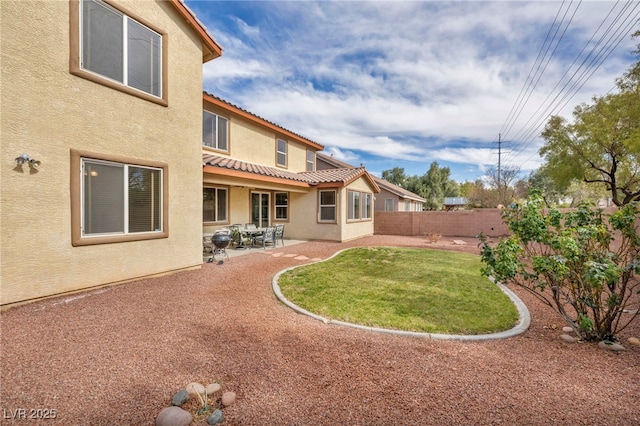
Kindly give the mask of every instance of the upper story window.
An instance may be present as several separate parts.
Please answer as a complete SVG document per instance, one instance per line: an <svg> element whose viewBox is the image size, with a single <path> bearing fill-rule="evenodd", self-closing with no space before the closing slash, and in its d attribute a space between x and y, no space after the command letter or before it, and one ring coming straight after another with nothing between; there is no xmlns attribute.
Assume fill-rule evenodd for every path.
<svg viewBox="0 0 640 426"><path fill-rule="evenodd" d="M311 150L307 150L306 157L306 171L314 171L315 169L315 152Z"/></svg>
<svg viewBox="0 0 640 426"><path fill-rule="evenodd" d="M286 167L287 165L287 143L285 140L281 139L277 139L276 160L276 165Z"/></svg>
<svg viewBox="0 0 640 426"><path fill-rule="evenodd" d="M71 2L73 12L78 14L78 26L72 25L72 57L71 69L73 73L113 88L162 104L166 104L164 85L164 68L163 35L146 24L99 0L80 0L79 9L75 12L76 2ZM76 42L73 37L78 37Z"/></svg>
<svg viewBox="0 0 640 426"><path fill-rule="evenodd" d="M203 109L203 146L212 148L224 151L228 151L228 119L217 115Z"/></svg>

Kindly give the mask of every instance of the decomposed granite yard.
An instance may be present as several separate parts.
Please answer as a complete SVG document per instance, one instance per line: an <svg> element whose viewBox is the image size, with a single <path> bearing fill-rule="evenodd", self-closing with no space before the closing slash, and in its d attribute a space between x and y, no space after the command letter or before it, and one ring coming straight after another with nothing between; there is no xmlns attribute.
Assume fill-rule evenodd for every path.
<svg viewBox="0 0 640 426"><path fill-rule="evenodd" d="M0 313L1 339L0 364L0 415L2 424L119 425L151 425L162 408L170 405L174 394L191 382L208 383L219 382L222 390L236 393L235 403L223 409L225 425L391 425L508 424L625 425L640 424L640 347L626 344L626 338L640 335L638 320L620 336L626 351L616 352L599 349L596 344L566 343L560 339L562 319L523 291L513 289L529 308L532 320L529 330L513 338L472 342L444 341L384 334L324 323L297 313L277 300L270 285L274 275L285 268L332 256L337 250L358 246L406 246L478 252L477 241L466 239L466 244L457 244L446 238L436 244L414 237L375 236L344 243L308 242L231 258L222 264L204 263L203 269L48 299L8 309ZM21 410L36 417L55 412L54 419L21 419Z"/></svg>

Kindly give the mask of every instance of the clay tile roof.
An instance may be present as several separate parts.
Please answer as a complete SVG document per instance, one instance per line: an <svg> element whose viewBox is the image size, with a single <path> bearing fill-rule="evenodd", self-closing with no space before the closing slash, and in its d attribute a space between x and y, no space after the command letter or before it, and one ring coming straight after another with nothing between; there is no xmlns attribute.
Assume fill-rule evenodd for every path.
<svg viewBox="0 0 640 426"><path fill-rule="evenodd" d="M357 168L329 169L309 172L302 172L299 174L306 177L311 182L316 184L325 183L334 183L332 182L348 183L356 179L366 173L366 170L362 167Z"/></svg>
<svg viewBox="0 0 640 426"><path fill-rule="evenodd" d="M305 178L296 173L290 172L276 168L240 161L232 158L222 157L211 154L203 154L203 165L217 167L221 168L246 172L258 175L267 176L309 183Z"/></svg>
<svg viewBox="0 0 640 426"><path fill-rule="evenodd" d="M244 172L262 176L278 178L298 182L303 182L312 186L329 183L333 183L345 185L364 175L370 178L364 167L344 169L331 169L296 173L283 170L276 168L237 160L232 158L222 157L212 154L203 154L203 166L208 166ZM371 180L372 186L377 189L376 183Z"/></svg>

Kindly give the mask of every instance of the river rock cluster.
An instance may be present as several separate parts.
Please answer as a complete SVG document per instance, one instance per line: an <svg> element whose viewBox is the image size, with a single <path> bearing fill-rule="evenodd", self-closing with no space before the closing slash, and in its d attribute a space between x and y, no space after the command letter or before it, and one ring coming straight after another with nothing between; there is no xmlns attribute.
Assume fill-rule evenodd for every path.
<svg viewBox="0 0 640 426"><path fill-rule="evenodd" d="M561 340L567 343L575 343L581 340L577 337L572 334L575 331L570 327L566 326L562 328L563 333L559 336ZM598 343L598 347L602 349L614 351L621 351L625 350L625 347L619 343L608 341L602 341ZM631 345L640 346L640 339L635 337L631 337L626 340Z"/></svg>
<svg viewBox="0 0 640 426"><path fill-rule="evenodd" d="M235 401L236 393L229 391L222 393L218 405L209 404L209 399L221 390L221 385L218 383L212 383L206 386L196 382L191 382L183 389L177 392L172 398L171 405L162 409L157 416L155 422L155 426L187 426L191 424L194 419L192 413L182 407L188 402L194 400L198 401L198 406L204 413L213 410L208 416L206 420L208 425L215 425L224 422L224 415L221 409L230 405Z"/></svg>

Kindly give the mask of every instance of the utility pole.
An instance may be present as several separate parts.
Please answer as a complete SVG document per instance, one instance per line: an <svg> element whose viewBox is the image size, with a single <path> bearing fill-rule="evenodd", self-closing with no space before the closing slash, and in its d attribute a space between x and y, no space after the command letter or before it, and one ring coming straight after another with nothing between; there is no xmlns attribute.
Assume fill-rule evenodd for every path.
<svg viewBox="0 0 640 426"><path fill-rule="evenodd" d="M500 188L501 184L501 133L499 133L498 144L498 174L497 179L498 189Z"/></svg>

